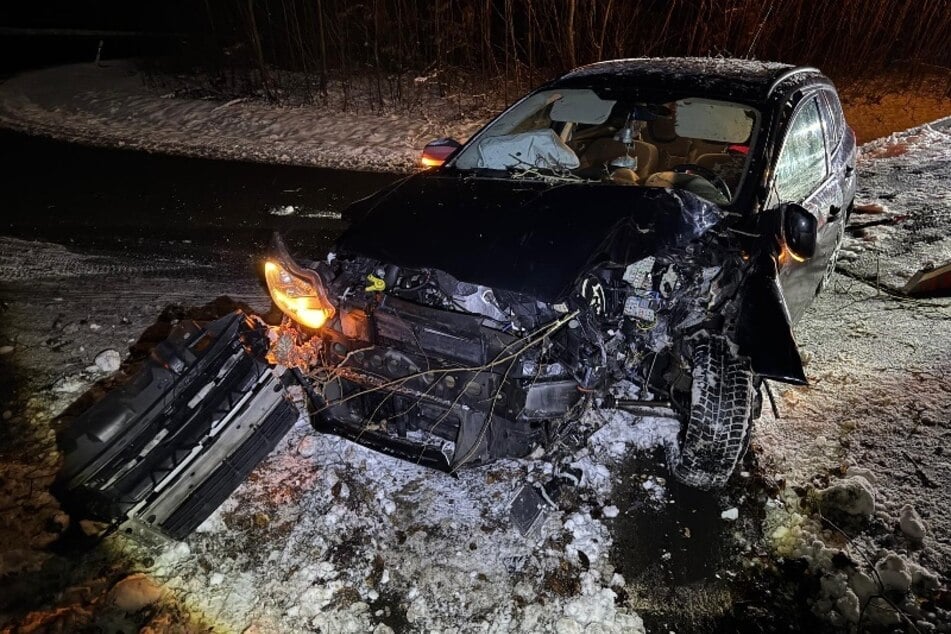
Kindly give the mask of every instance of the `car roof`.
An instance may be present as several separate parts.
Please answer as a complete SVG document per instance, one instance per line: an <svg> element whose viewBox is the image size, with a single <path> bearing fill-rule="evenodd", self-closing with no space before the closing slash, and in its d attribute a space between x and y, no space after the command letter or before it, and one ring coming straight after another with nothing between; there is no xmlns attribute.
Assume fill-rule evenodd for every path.
<svg viewBox="0 0 951 634"><path fill-rule="evenodd" d="M764 103L775 88L782 88L787 82L801 87L803 80L828 81L817 69L782 63L745 59L714 57L682 57L648 58L644 57L603 61L576 68L548 84L543 88L579 88L608 89L635 86L635 90L642 90L672 93L685 92L696 96L709 95L753 103Z"/></svg>

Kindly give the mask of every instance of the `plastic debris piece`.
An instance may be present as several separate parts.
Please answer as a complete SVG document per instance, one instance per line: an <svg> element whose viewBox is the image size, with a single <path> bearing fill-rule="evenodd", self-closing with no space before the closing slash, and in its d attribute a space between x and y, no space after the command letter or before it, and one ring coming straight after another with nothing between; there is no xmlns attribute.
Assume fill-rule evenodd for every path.
<svg viewBox="0 0 951 634"><path fill-rule="evenodd" d="M526 483L520 490L511 504L510 513L512 520L523 536L528 536L534 532L543 524L549 513L553 508L537 485Z"/></svg>
<svg viewBox="0 0 951 634"><path fill-rule="evenodd" d="M919 270L903 287L902 292L908 295L923 296L951 294L951 261L941 266Z"/></svg>

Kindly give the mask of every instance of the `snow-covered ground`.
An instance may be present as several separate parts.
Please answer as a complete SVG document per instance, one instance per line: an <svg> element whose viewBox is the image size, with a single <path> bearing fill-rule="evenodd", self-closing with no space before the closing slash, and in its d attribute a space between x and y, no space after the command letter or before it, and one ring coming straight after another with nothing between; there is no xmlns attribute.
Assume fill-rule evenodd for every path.
<svg viewBox="0 0 951 634"><path fill-rule="evenodd" d="M862 188L862 202L850 225L850 231L855 239L846 244L840 255L841 267L849 273L887 290L900 291L914 274L922 268L939 266L951 260L951 175L948 171L951 129L951 116L932 123L871 142L862 147L863 160L858 167L858 178Z"/></svg>
<svg viewBox="0 0 951 634"><path fill-rule="evenodd" d="M951 456L951 298L912 300L897 294L916 271L951 262L951 117L865 145L859 167L859 201L843 249L832 288L821 294L797 328L797 338L804 355L811 384L808 388L777 388L780 420L767 411L758 424L753 443L766 470L787 484L782 503L769 506L764 533L778 554L804 559L821 584L810 607L838 627L853 626L860 616L864 626L932 629L925 621L929 608L920 595L947 596L951 565ZM939 631L951 629L946 598ZM844 553L851 563L834 562L837 553ZM827 510L829 500L839 513ZM803 488L793 495L790 486Z"/></svg>
<svg viewBox="0 0 951 634"><path fill-rule="evenodd" d="M122 147L190 156L365 170L406 172L416 168L424 144L442 136L465 140L499 107L494 101L474 94L461 103L426 92L420 101L386 107L373 113L364 108L341 113L338 99L331 97L324 106L277 107L265 103L237 100L226 102L177 98L171 93L162 95L146 86L144 77L129 62L113 61L102 64L76 64L28 72L0 83L0 127L65 140L109 147Z"/></svg>
<svg viewBox="0 0 951 634"><path fill-rule="evenodd" d="M523 538L508 520L508 506L520 485L548 476L553 468L544 456L465 471L454 479L390 459L336 438L314 435L303 419L247 482L187 542L150 549L117 535L85 553L54 545L69 522L47 490L59 460L53 443L54 418L94 383L108 384L109 359L95 362L103 350L143 349L186 310L166 310L167 304L201 305L203 298L228 295L263 311L268 299L256 280L224 277L189 257L139 260L127 256L77 254L58 245L0 238L0 363L19 381L19 400L4 406L0 470L0 577L1 626L70 631L93 624L107 629L212 627L222 631L468 631L639 632L751 626L781 630L785 619L837 628L914 627L950 632L948 581L951 574L951 460L946 453L951 425L951 299L908 300L885 292L901 286L920 261L948 259L947 232L928 233L927 218L947 212L947 187L951 174L951 140L947 121L899 135L867 149L860 165L860 203L885 205L885 213L855 215L840 272L797 328L812 385L804 389L774 385L781 419L766 411L757 425L744 471L722 494L698 496L666 482L662 447L677 431L668 419L641 420L613 411L594 411L584 422L593 433L573 455L585 478L566 493L535 535ZM862 228L871 217L889 222Z"/></svg>

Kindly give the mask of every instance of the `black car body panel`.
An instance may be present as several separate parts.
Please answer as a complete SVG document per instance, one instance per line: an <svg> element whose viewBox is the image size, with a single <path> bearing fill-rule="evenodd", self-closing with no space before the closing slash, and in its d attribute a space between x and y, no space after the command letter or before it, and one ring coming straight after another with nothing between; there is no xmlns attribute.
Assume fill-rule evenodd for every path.
<svg viewBox="0 0 951 634"><path fill-rule="evenodd" d="M775 263L770 259L761 264L766 270L759 270L751 273L744 292L738 321L737 340L741 354L750 357L752 370L762 378L800 385L807 385L807 380L798 348L796 344L782 292L775 275Z"/></svg>
<svg viewBox="0 0 951 634"><path fill-rule="evenodd" d="M560 302L581 274L602 261L625 265L653 254L665 246L681 245L695 238L722 219L724 213L714 205L688 192L668 192L663 190L567 184L555 186L529 181L518 183L502 178L472 178L458 174L422 173L409 178L382 200L362 211L361 216L339 239L338 249L406 267L425 267L443 270L460 280L529 295L546 302Z"/></svg>

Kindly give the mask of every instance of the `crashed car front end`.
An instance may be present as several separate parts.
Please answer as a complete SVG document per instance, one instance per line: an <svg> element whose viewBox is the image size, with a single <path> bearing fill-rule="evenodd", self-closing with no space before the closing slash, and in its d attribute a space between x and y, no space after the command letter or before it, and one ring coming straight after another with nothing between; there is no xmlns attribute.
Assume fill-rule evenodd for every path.
<svg viewBox="0 0 951 634"><path fill-rule="evenodd" d="M641 215L616 214L604 240L582 258L573 278L555 293L545 270L539 269L537 293L526 293L532 276L513 278L506 288L461 280L441 269L398 264L356 253L352 246L375 249L357 233L341 240L344 248L321 261L302 264L292 260L278 238L269 266L292 271L318 285L332 317L315 329L287 310L287 314L322 343L305 369L317 401L316 423L364 444L446 472L504 457L523 457L538 448L550 449L567 433L593 397L603 397L611 384L626 379L636 386L638 404L686 412L690 406L690 364L692 337L702 333L732 333L739 310L737 291L748 263L732 236L717 226L728 216L715 205L684 191L623 191L642 207ZM643 246L631 251L635 233ZM492 278L492 266L481 277ZM529 237L522 246L531 251Z"/></svg>
<svg viewBox="0 0 951 634"><path fill-rule="evenodd" d="M236 487L296 420L299 385L309 398L311 421L318 432L335 434L403 460L448 472L502 458L543 455L561 473L595 425L583 415L589 408L624 409L636 414L680 419L681 433L668 447L667 464L677 481L700 490L724 487L743 459L770 380L807 383L791 327L822 285L816 274L830 269L838 243L822 218L773 188L788 95L772 89L815 72L774 69L744 89L725 76L710 84L689 79L643 86L591 68L577 71L524 97L462 145L445 142L431 169L410 176L346 208L347 228L327 256L307 252L306 242L293 259L278 235L263 271L273 302L286 316L279 327L237 311L210 324L180 324L124 388L83 414L60 440L66 459L58 484L63 496L99 520L181 539ZM525 533L537 521L538 496L525 486L513 503L513 516ZM854 195L854 180L841 183L843 204Z"/></svg>

